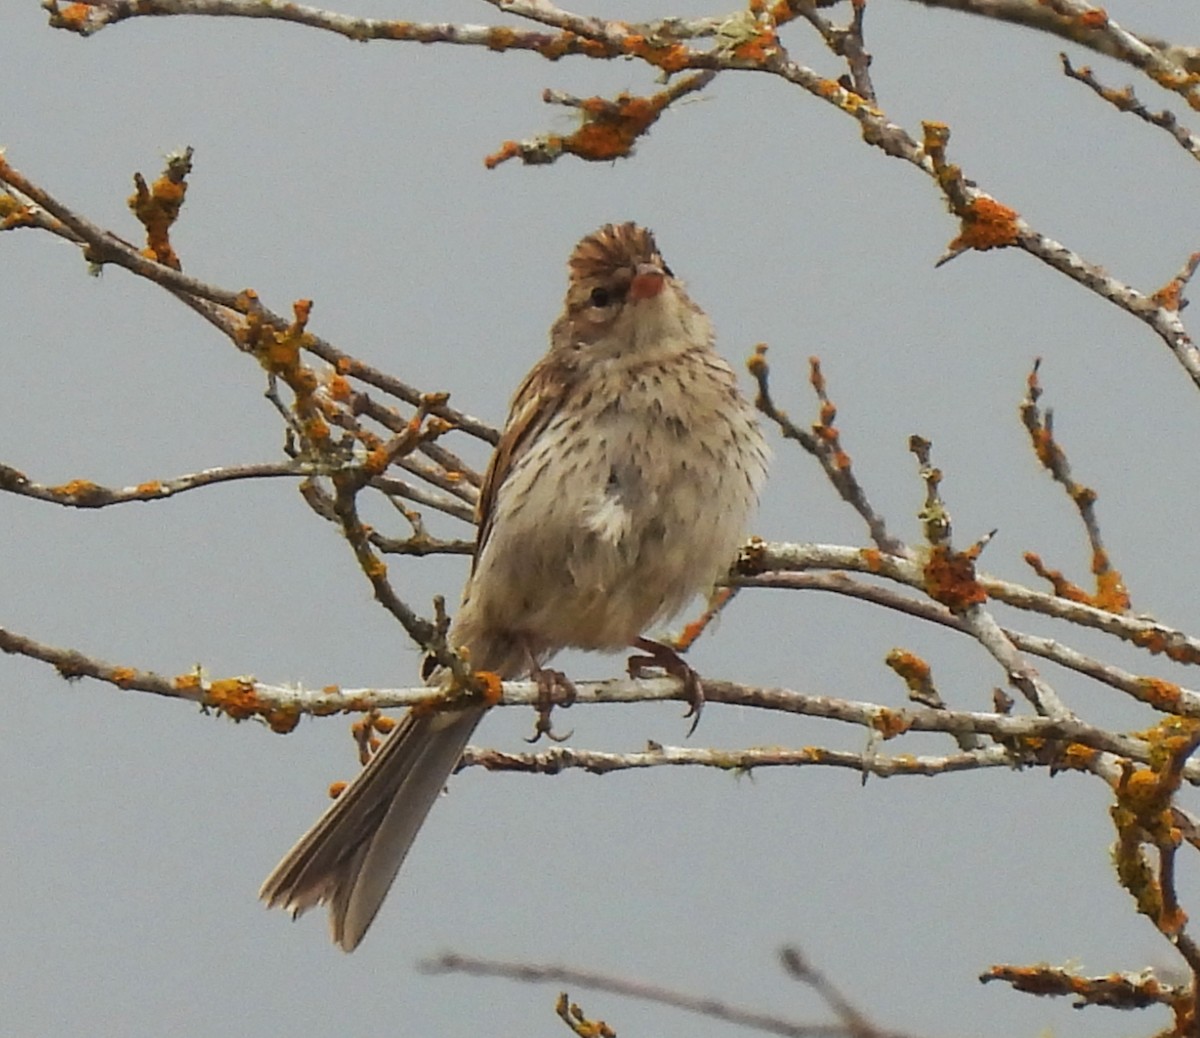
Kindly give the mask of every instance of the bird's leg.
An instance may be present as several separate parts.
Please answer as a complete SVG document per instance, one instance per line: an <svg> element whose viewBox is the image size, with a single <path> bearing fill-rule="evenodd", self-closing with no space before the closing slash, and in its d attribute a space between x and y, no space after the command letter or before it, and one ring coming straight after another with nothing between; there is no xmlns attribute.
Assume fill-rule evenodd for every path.
<svg viewBox="0 0 1200 1038"><path fill-rule="evenodd" d="M671 676L681 680L685 699L690 705L685 717L694 717L693 721L687 733L688 738L693 734L698 724L705 699L702 682L697 672L670 646L644 637L639 637L632 643L633 647L643 650L647 654L630 656L626 667L631 678L641 677L646 667L658 667Z"/></svg>
<svg viewBox="0 0 1200 1038"><path fill-rule="evenodd" d="M530 676L537 686L536 718L534 733L525 740L530 743L535 743L544 735L554 742L562 742L573 736L573 728L564 734L558 734L553 731L551 716L555 704L556 692L561 699L561 704L565 709L574 703L576 696L575 686L563 672L542 667L532 651L529 653L530 663Z"/></svg>

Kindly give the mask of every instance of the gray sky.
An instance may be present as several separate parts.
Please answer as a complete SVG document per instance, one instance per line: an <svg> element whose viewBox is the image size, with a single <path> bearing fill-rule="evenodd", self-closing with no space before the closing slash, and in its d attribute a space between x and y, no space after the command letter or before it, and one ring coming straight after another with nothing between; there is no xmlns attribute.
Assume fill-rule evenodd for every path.
<svg viewBox="0 0 1200 1038"><path fill-rule="evenodd" d="M1079 479L1098 487L1104 534L1140 610L1193 627L1198 410L1194 389L1164 347L1135 321L1018 252L975 254L932 268L957 229L928 180L863 145L851 120L776 80L735 74L664 116L630 162L485 169L481 159L503 141L573 124L539 99L545 86L581 95L655 89L642 66L346 40L279 23L208 19L134 20L86 40L49 29L35 0L0 6L0 140L11 163L91 219L134 237L125 203L134 170L157 176L165 151L192 144L196 166L174 240L188 272L231 289L252 285L276 311L313 297L313 329L348 351L497 422L560 306L566 255L579 237L611 219L647 222L735 362L768 341L778 401L808 421L807 356L820 354L859 475L897 532L913 539L923 492L905 442L914 431L933 439L960 545L997 526L985 568L1023 581L1028 548L1084 582L1088 553L1070 505L1034 463L1015 413L1034 356ZM1107 793L1096 780L1036 771L881 781L813 768L740 777L690 770L554 778L464 773L435 810L367 941L352 957L334 951L316 912L295 925L255 902L260 879L323 807L326 784L356 767L345 720L307 721L289 738L92 682L67 685L46 667L7 656L0 663L3 704L0 1004L11 1035L361 1035L560 1034L551 988L418 975L414 962L444 949L610 971L812 1021L827 1011L775 966L778 946L796 942L881 1025L933 1035L1119 1035L1131 1021L977 983L990 963L1077 962L1093 973L1175 963L1111 876ZM2 624L43 640L171 675L194 667L285 683L404 686L414 680L417 653L372 600L346 546L282 481L218 487L163 503L79 513L0 496ZM282 436L256 367L163 292L116 269L90 279L76 250L43 234L0 236L0 459L47 483L79 478L119 485L278 455ZM951 124L951 160L1039 228L1143 289L1162 284L1200 243L1193 163L1164 134L1116 113L1058 71L1059 40L896 2L869 10L868 36L882 107L915 133L922 118ZM830 596L747 592L694 654L701 673L903 706L904 689L881 659L896 644L925 655L953 707L985 710L1003 676L964 638ZM771 435L777 458L756 531L769 538L861 544L866 535L808 458ZM701 745L863 745L859 730L711 706L693 740ZM616 750L684 739L680 706L580 709L562 719L578 745ZM578 989L570 994L625 1035L694 1035L689 1016ZM1153 722L1105 690L1046 668L1068 704L1096 722L1143 727ZM1194 43L1198 22L1181 4L1112 0L1108 12L1131 27ZM411 602L458 596L465 560L412 560L391 567ZM487 4L356 4L358 14L487 21ZM1038 628L1146 673L1173 675L1159 663L1044 624ZM518 748L532 718L512 709L487 720L478 740ZM804 27L787 34L798 59L836 71ZM622 659L570 658L575 677L615 676ZM1113 86L1134 74L1074 47ZM630 19L659 11L610 0L595 11ZM1184 104L1135 80L1151 108Z"/></svg>

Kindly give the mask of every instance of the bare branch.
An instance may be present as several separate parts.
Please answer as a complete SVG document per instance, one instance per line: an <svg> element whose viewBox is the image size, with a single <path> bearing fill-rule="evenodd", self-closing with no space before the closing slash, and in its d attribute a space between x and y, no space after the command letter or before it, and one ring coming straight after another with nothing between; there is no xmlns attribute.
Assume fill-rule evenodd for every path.
<svg viewBox="0 0 1200 1038"><path fill-rule="evenodd" d="M810 382L818 398L820 408L818 421L813 424L811 432L800 428L774 403L769 384L770 369L766 359L767 347L760 343L747 365L758 386L755 406L778 426L785 438L793 440L818 461L830 482L845 501L853 507L866 524L872 539L881 551L896 555L905 555L907 550L903 543L890 535L884 519L875 511L853 471L851 458L841 445L839 432L834 424L838 410L829 398L818 358L810 357Z"/></svg>
<svg viewBox="0 0 1200 1038"><path fill-rule="evenodd" d="M1200 138L1178 122L1177 117L1167 109L1155 113L1146 108L1137 98L1131 85L1121 90L1105 87L1096 77L1089 66L1074 67L1065 53L1059 55L1065 75L1085 84L1099 96L1120 111L1136 115L1140 119L1169 133L1176 142L1194 158L1200 160Z"/></svg>
<svg viewBox="0 0 1200 1038"><path fill-rule="evenodd" d="M1195 107L1199 97L1195 84L1187 82L1186 73L1200 72L1200 48L1179 46L1152 36L1135 34L1120 27L1107 16L1103 9L1075 0L947 0L915 0L925 6L954 10L1013 23L1054 35L1139 68L1160 85L1180 93Z"/></svg>
<svg viewBox="0 0 1200 1038"><path fill-rule="evenodd" d="M165 480L150 480L137 485L120 488L107 488L86 480L76 479L60 485L52 486L31 481L22 471L0 463L0 490L68 507L92 509L130 502L163 500L185 491L230 481L279 477L304 477L316 474L321 468L308 461L296 461L217 467Z"/></svg>
<svg viewBox="0 0 1200 1038"><path fill-rule="evenodd" d="M636 96L626 92L611 101L600 97L578 98L560 91L546 90L543 94L544 102L573 108L579 111L582 120L579 128L571 134L545 134L523 141L505 141L498 151L484 159L487 168L493 168L512 158L520 158L526 165L544 165L552 163L565 154L572 154L587 160L604 162L632 155L637 140L647 134L652 126L669 106L686 95L698 92L710 84L717 74L710 70L678 78L664 90L647 97Z"/></svg>
<svg viewBox="0 0 1200 1038"><path fill-rule="evenodd" d="M893 756L813 747L790 749L778 747L725 750L653 744L644 751L623 753L583 750L557 745L538 752L509 752L496 749L468 747L462 759L462 767L480 766L489 771L553 774L568 770L580 770L593 774L671 766L701 767L734 772L746 772L765 767L801 767L814 765L846 769L881 778L901 776L926 776L996 767L1014 768L1014 756L1006 747L996 746L946 755L899 754Z"/></svg>
<svg viewBox="0 0 1200 1038"><path fill-rule="evenodd" d="M1124 616L1039 591L980 572L975 578L989 597L1014 607L1112 634L1155 654L1163 654L1178 663L1200 663L1200 639L1144 615ZM879 576L924 591L922 571L917 563L868 548L829 545L755 541L743 550L734 581L741 584L746 577L756 577L776 571L788 572L818 569L841 570Z"/></svg>
<svg viewBox="0 0 1200 1038"><path fill-rule="evenodd" d="M1080 652L1056 640L1004 627L1004 634L1020 651L1046 659L1117 689L1162 712L1200 718L1200 692L1184 688L1174 682L1138 675ZM964 633L970 633L958 617L939 604L917 600L886 587L854 580L843 573L767 573L758 576L738 578L739 586L825 591L865 601Z"/></svg>
<svg viewBox="0 0 1200 1038"><path fill-rule="evenodd" d="M42 7L49 12L51 26L88 36L110 25L141 16L210 16L279 20L331 32L355 41L385 40L423 43L443 43L482 47L492 50L522 49L536 51L551 59L567 53L580 53L587 39L579 39L580 49L571 50L565 33L551 35L506 27L426 23L352 16L284 0L154 0L150 3L127 0L86 0L63 7L57 0L42 0ZM549 4L518 2L502 5L512 13L549 24L573 24L584 28L584 21L551 17ZM567 48L554 55L554 47Z"/></svg>
<svg viewBox="0 0 1200 1038"><path fill-rule="evenodd" d="M526 983L553 983L557 985L581 986L623 996L670 1006L713 1019L729 1022L787 1038L880 1038L905 1038L901 1032L878 1029L862 1030L847 1024L806 1024L733 1006L707 996L695 996L649 984L604 974L555 965L539 965L487 959L455 953L446 953L436 958L424 960L418 966L422 972L433 974L461 973L473 976L499 977Z"/></svg>
<svg viewBox="0 0 1200 1038"><path fill-rule="evenodd" d="M1009 983L1014 989L1038 995L1074 998L1076 1007L1095 1005L1123 1009L1137 1009L1157 1004L1172 1005L1188 994L1185 988L1163 982L1151 968L1136 973L1110 974L1088 978L1069 968L1040 965L1035 967L996 965L978 978L984 983L997 980Z"/></svg>
<svg viewBox="0 0 1200 1038"><path fill-rule="evenodd" d="M1073 718L1021 717L926 708L894 709L880 705L711 679L705 679L706 701L837 720L892 738L911 731L985 735L1006 743L1011 763L1044 763L1060 768L1096 768L1099 756L1112 756L1148 762L1153 747L1138 738L1110 733ZM0 650L50 663L66 678L90 677L121 688L192 701L221 711L238 720L260 716L279 732L292 729L304 713L320 716L338 712L371 710L441 701L442 693L432 688L343 690L331 685L318 690L267 685L249 677L210 680L198 671L170 678L126 666L115 666L73 650L55 649L0 627ZM647 702L668 700L689 701L687 692L678 678L576 682L577 704ZM496 704L512 706L543 706L545 695L534 682L506 682ZM670 760L646 757L628 766L685 763L741 768L756 766L750 758L741 762L685 756ZM998 764L988 756L956 757L950 765L931 763L925 773ZM873 770L852 763L852 755L834 755L827 762L839 766ZM1200 783L1200 762L1185 769L1186 780ZM827 763L816 756L800 756L789 763ZM909 773L897 762L894 774ZM764 758L763 763L786 763Z"/></svg>

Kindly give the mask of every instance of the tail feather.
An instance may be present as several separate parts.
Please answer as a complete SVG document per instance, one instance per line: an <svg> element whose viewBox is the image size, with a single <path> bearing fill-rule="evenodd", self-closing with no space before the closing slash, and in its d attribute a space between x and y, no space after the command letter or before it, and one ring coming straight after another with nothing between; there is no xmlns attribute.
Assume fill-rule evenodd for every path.
<svg viewBox="0 0 1200 1038"><path fill-rule="evenodd" d="M264 881L259 896L270 907L282 907L298 915L321 903L329 906L332 940L348 953L358 945L373 920L428 813L460 759L467 742L485 712L482 707L462 711L405 715L374 757Z"/></svg>

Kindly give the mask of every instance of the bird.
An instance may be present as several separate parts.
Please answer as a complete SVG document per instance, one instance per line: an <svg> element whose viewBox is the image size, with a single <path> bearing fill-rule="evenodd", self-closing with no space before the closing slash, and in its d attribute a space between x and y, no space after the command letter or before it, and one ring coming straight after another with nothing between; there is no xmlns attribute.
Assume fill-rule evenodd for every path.
<svg viewBox="0 0 1200 1038"><path fill-rule="evenodd" d="M697 716L703 688L694 671L669 646L645 636L646 631L676 616L695 595L711 591L733 564L766 477L769 453L751 404L740 391L734 371L715 349L713 325L664 261L651 231L627 221L604 226L580 240L568 259L568 286L562 312L550 329L550 347L520 384L481 485L476 514L477 534L472 568L447 640L474 668L510 681L530 676L542 687L571 683L545 665L557 651L569 648L613 653L633 647L645 654L630 659L631 674L653 664L683 679ZM369 762L263 882L259 898L296 916L322 903L328 907L332 940L347 953L365 936L430 810L443 790L488 706L476 703L454 711L415 708L402 717Z"/></svg>

